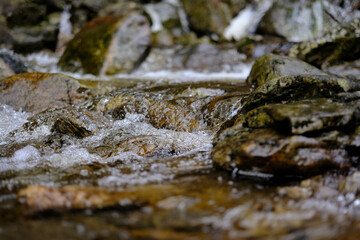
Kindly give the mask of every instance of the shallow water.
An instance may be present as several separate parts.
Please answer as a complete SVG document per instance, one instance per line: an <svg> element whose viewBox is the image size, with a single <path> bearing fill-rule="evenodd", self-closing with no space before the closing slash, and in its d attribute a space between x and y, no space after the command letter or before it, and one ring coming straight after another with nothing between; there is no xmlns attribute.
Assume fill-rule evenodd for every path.
<svg viewBox="0 0 360 240"><path fill-rule="evenodd" d="M256 238L279 239L336 239L360 236L360 200L355 193L342 193L338 187L343 177L331 174L304 182L286 179L264 180L242 177L213 169L211 157L212 139L220 123L234 115L241 107L238 100L250 90L243 82L249 71L251 64L244 64L241 72L202 73L190 71L135 72L129 75L117 75L110 78L78 74L71 75L78 78L123 81L131 78L137 82L134 86L119 90L116 96L130 98L127 111L120 120L109 115L102 116L102 123L89 122L88 127L94 134L81 139L64 136L57 142L44 146L45 139L52 134L51 127L44 124L29 130L22 126L28 122L32 114L15 110L8 106L0 105L0 214L0 239L144 239L251 239ZM31 185L38 185L56 188L68 185L87 188L91 187L111 191L110 197L117 201L111 205L100 208L91 206L72 210L71 202L67 209L47 209L38 212L21 203L17 197L19 190ZM200 124L190 131L176 131L172 129L157 128L152 125L147 113L149 106L145 101L176 101L180 107L192 109ZM59 72L56 67L57 57L44 54L32 54L26 59L37 62L36 71ZM217 105L219 114L211 114L203 106L210 106L214 99L220 99L225 96L236 96L235 100ZM118 197L119 193L134 197L134 199ZM102 101L111 101L114 96L110 94ZM140 98L145 106L137 107Z"/></svg>

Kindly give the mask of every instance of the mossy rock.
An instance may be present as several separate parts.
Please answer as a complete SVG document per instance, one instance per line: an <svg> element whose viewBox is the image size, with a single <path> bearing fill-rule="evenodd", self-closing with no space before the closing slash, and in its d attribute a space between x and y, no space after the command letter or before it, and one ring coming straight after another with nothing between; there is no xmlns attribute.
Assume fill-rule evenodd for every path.
<svg viewBox="0 0 360 240"><path fill-rule="evenodd" d="M64 53L59 61L58 66L65 71L74 72L82 70L85 73L90 73L95 75L104 74L113 74L123 72L128 73L135 69L147 53L148 48L151 42L151 35L149 23L146 17L135 12L124 16L117 16L113 15L97 18L93 20L86 25L81 30L69 43Z"/></svg>
<svg viewBox="0 0 360 240"><path fill-rule="evenodd" d="M249 77L247 78L247 82L255 87L263 85L266 82L277 77L298 75L302 74L327 75L326 73L311 65L305 62L295 58L284 56L276 55L271 53L263 56L257 59L254 64L251 70Z"/></svg>
<svg viewBox="0 0 360 240"><path fill-rule="evenodd" d="M266 104L286 102L292 102L305 99L318 98L335 98L338 93L360 90L360 82L334 76L324 75L307 75L296 75L280 77L272 79L266 82L261 86L255 89L244 102L241 112L246 113L251 110Z"/></svg>
<svg viewBox="0 0 360 240"><path fill-rule="evenodd" d="M182 0L182 2L184 9L187 14L190 25L190 28L197 32L202 34L215 33L221 36L224 30L230 22L232 17L230 9L228 5L222 1L212 0Z"/></svg>
<svg viewBox="0 0 360 240"><path fill-rule="evenodd" d="M280 134L273 130L269 129L245 129L243 131L239 130L233 135L222 140L215 145L212 152L212 156L216 167L230 171L248 172L250 174L260 176L264 176L272 175L286 177L299 177L310 176L320 174L332 169L349 169L350 165L350 158L345 150L334 146L330 148L323 142L315 138L295 135L296 136L288 136Z"/></svg>
<svg viewBox="0 0 360 240"><path fill-rule="evenodd" d="M18 110L20 109L31 112L36 113L52 108L61 108L80 103L108 90L114 89L110 87L98 90L96 84L78 80L62 74L39 73L33 72L35 73L27 73L19 74L0 80L0 103L9 105Z"/></svg>
<svg viewBox="0 0 360 240"><path fill-rule="evenodd" d="M322 131L332 129L353 129L358 123L356 119L357 111L355 107L333 102L327 99L318 99L314 100L307 100L284 104L270 104L254 109L246 114L246 119L245 126L253 128L264 128L269 127L285 133L297 134L301 134L314 131Z"/></svg>

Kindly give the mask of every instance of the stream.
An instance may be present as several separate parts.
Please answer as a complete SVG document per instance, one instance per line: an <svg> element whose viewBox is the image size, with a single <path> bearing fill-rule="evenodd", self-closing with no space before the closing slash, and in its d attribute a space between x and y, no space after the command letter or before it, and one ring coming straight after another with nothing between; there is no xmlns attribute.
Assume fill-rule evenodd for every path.
<svg viewBox="0 0 360 240"><path fill-rule="evenodd" d="M92 68L72 71L59 65L67 41L75 36L71 29L71 5L65 5L59 17L59 33L55 51L42 51L19 54L7 49L0 50L0 55L4 53L21 58L30 67L28 72L12 76L0 82L0 94L28 77L32 82L14 90L11 94L34 91L36 96L24 94L23 102L34 100L35 104L17 107L0 102L0 240L72 239L200 239L357 239L360 235L360 175L358 170L359 154L350 155L352 167L327 170L313 176L278 176L254 167L249 171L230 164L231 171L215 162L213 149L221 135L232 138L233 130L223 132L229 122L236 127L247 115L241 112L246 103L251 107L247 100L256 87L246 81L257 58L273 51L289 54L290 45L307 40L314 33L301 30L307 28L300 13L314 17L318 22L316 28L323 30L323 20L317 15L328 2L311 5L311 11L300 11L296 24L301 25L295 35L273 39L254 34L262 18L273 5L274 1L264 1L254 4L246 4L238 14L234 14L220 33L212 29L198 30L215 32L193 44L153 47L140 66L132 67L130 72L107 74L107 67L117 61L109 51L98 74L92 74ZM194 28L185 16L190 12L177 1L162 1L171 6L179 16L176 31L190 38L189 34ZM143 7L152 21L151 32L160 36L166 25L162 15L158 13L164 7L154 2ZM49 80L50 97L46 96L46 108L36 98L43 91L39 82ZM323 137L329 145L347 138L332 132L337 126L330 125L329 135ZM270 144L259 141L260 158L278 143L270 139ZM356 73L345 80L357 79L359 75L359 62L355 62L348 72ZM358 150L358 135L354 135L352 154ZM317 152L310 152L309 161L323 157ZM320 128L312 132L303 134L309 138L324 130ZM342 152L334 147L340 159L350 147L346 146ZM347 100L358 99L358 90L352 95L343 97ZM67 90L56 89L64 78ZM236 45L228 42L220 44L224 41L244 41ZM326 78L319 69L314 75ZM344 1L344 6L350 9L350 1ZM116 19L118 26L127 21ZM300 132L297 144L302 145ZM317 144L312 150L322 149ZM175 43L181 37L174 35ZM223 158L229 161L233 154ZM341 67L335 73L343 73ZM258 125L268 123L266 119ZM273 71L278 70L271 65Z"/></svg>

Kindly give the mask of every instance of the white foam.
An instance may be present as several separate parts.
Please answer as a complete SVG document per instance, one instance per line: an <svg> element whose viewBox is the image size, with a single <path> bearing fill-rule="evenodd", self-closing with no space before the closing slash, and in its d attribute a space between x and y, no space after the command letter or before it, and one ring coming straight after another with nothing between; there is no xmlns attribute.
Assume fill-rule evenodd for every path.
<svg viewBox="0 0 360 240"><path fill-rule="evenodd" d="M34 167L39 163L40 159L40 153L35 147L29 146L25 146L25 147L21 149L16 151L12 157L8 158L0 158L0 172L3 172L11 170L16 171L24 170L26 169L30 169Z"/></svg>
<svg viewBox="0 0 360 240"><path fill-rule="evenodd" d="M28 122L27 117L28 119L31 115L32 114L26 112L20 111L16 111L11 107L7 105L1 105L0 103L0 145L5 144L4 140L7 135L11 132L21 127L24 123Z"/></svg>
<svg viewBox="0 0 360 240"><path fill-rule="evenodd" d="M163 28L163 27L160 16L156 11L153 5L154 4L146 4L145 7L146 12L150 15L152 22L151 31L154 32L158 32L162 30Z"/></svg>
<svg viewBox="0 0 360 240"><path fill-rule="evenodd" d="M249 34L254 32L261 19L269 8L271 7L273 1L265 0L260 3L258 8L254 8L253 6L247 6L244 10L240 11L238 15L231 21L224 31L223 35L226 39L230 40L234 39L235 40L239 40Z"/></svg>

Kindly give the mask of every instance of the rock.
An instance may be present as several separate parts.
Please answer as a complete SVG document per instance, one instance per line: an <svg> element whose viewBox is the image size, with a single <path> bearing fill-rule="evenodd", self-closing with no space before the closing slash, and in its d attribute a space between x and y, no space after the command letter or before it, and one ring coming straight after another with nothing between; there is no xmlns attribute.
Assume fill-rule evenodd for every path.
<svg viewBox="0 0 360 240"><path fill-rule="evenodd" d="M55 122L51 130L52 132L56 132L62 134L66 134L79 138L83 138L87 136L91 135L91 132L85 128L81 126L80 126L69 119L61 117L55 121Z"/></svg>
<svg viewBox="0 0 360 240"><path fill-rule="evenodd" d="M327 75L326 73L309 64L298 59L289 57L272 54L266 54L256 60L251 70L249 77L247 78L247 82L257 87L262 85L269 80L279 77L286 76L291 76L303 74L323 75Z"/></svg>
<svg viewBox="0 0 360 240"><path fill-rule="evenodd" d="M0 79L6 78L11 76L15 74L13 70L11 69L9 65L0 58Z"/></svg>
<svg viewBox="0 0 360 240"><path fill-rule="evenodd" d="M13 37L11 35L10 31L6 25L7 24L3 23L0 19L0 48L6 48L11 49L13 46Z"/></svg>
<svg viewBox="0 0 360 240"><path fill-rule="evenodd" d="M276 1L260 22L258 29L262 33L275 35L284 37L289 41L299 42L309 40L319 36L329 27L335 22L326 13L327 10L322 1L317 0L313 1L300 2L296 1L286 0L284 1Z"/></svg>
<svg viewBox="0 0 360 240"><path fill-rule="evenodd" d="M342 104L332 102L326 99L319 99L315 100L307 100L284 104L270 104L254 109L246 114L245 126L253 128L264 128L268 127L276 129L282 132L293 134L301 134L313 131L325 131L329 129L354 129L354 126L358 125L355 114L357 114L356 108Z"/></svg>
<svg viewBox="0 0 360 240"><path fill-rule="evenodd" d="M12 0L3 0L0 7L2 7L2 15L6 17L6 20L9 27L20 26L28 26L35 25L42 21L46 17L47 9L45 5L36 3L34 1Z"/></svg>
<svg viewBox="0 0 360 240"><path fill-rule="evenodd" d="M295 56L299 58L316 66L321 66L323 70L332 65L340 63L344 61L349 61L358 59L360 52L360 19L355 19L349 23L335 26L323 36L312 41L300 43L292 47L290 51L289 55L294 57Z"/></svg>
<svg viewBox="0 0 360 240"><path fill-rule="evenodd" d="M339 186L339 190L345 193L349 193L359 194L360 192L360 172L358 171L346 177L344 180L340 181Z"/></svg>
<svg viewBox="0 0 360 240"><path fill-rule="evenodd" d="M24 73L0 80L0 89L1 103L9 105L16 109L20 109L31 112L36 113L43 111L50 108L61 108L82 102L97 95L97 91L85 84L81 84L78 80L61 74L37 73Z"/></svg>
<svg viewBox="0 0 360 240"><path fill-rule="evenodd" d="M238 72L243 71L245 56L239 53L231 46L221 46L205 43L198 44L191 44L187 46L178 45L166 48L153 48L146 60L142 63L137 72L148 71L158 71L167 70L171 71L188 70L192 70L200 72L221 72L225 71L232 72Z"/></svg>
<svg viewBox="0 0 360 240"><path fill-rule="evenodd" d="M13 47L16 52L23 53L29 53L39 51L44 49L48 49L54 51L56 48L57 39L58 31L58 26L56 25L45 24L40 26L24 27L19 27L11 29L11 34L13 38L14 42Z"/></svg>
<svg viewBox="0 0 360 240"><path fill-rule="evenodd" d="M116 119L123 119L126 113L140 113L146 116L152 125L157 128L164 128L179 131L193 131L201 126L199 121L199 117L186 106L162 99L157 98L156 92L151 94L147 93L135 92L134 94L120 93L112 97L103 99L96 103L94 107L95 110L109 113ZM105 105L102 104L105 100Z"/></svg>
<svg viewBox="0 0 360 240"><path fill-rule="evenodd" d="M304 75L296 75L280 77L269 80L257 88L245 99L243 107L241 111L242 113L246 113L251 110L266 104L297 101L299 100L313 98L335 98L338 93L355 91L360 89L360 82L334 76L320 75Z"/></svg>
<svg viewBox="0 0 360 240"><path fill-rule="evenodd" d="M131 13L124 17L110 16L97 18L88 23L68 44L67 48L59 61L58 65L65 71L73 72L82 70L85 73L90 73L95 75L104 74L113 74L122 72L127 73L133 71L146 55L151 41L151 35L149 23L145 16L135 13Z"/></svg>
<svg viewBox="0 0 360 240"><path fill-rule="evenodd" d="M4 48L0 50L0 58L6 63L7 63L14 72L16 74L23 73L32 72L32 69L30 65L24 58L24 57L18 54L17 54L10 50Z"/></svg>
<svg viewBox="0 0 360 240"><path fill-rule="evenodd" d="M182 3L190 24L190 28L196 32L202 34L211 34L213 33L221 36L225 29L228 25L232 17L231 12L228 5L224 1L210 0L181 0Z"/></svg>
<svg viewBox="0 0 360 240"><path fill-rule="evenodd" d="M196 115L180 106L175 105L170 103L158 103L152 103L148 111L149 121L154 127L159 128L164 128L171 129L179 131L186 131L191 132L199 128L200 124L198 119Z"/></svg>
<svg viewBox="0 0 360 240"><path fill-rule="evenodd" d="M132 205L132 199L134 198L131 194L124 192L113 192L93 187L66 186L58 188L47 187L36 185L31 185L26 188L20 190L17 196L20 202L28 207L31 212L39 212L47 210L60 211L82 209L97 208L99 209L114 206L123 206ZM120 201L125 200L127 201Z"/></svg>
<svg viewBox="0 0 360 240"><path fill-rule="evenodd" d="M212 154L215 166L230 171L236 171L255 173L254 175L268 174L278 176L309 176L322 173L332 169L348 169L350 162L346 151L342 149L330 148L314 138L302 136L290 136L282 135L270 129L259 129L255 130L245 129L230 137L228 137L216 143L213 149Z"/></svg>

